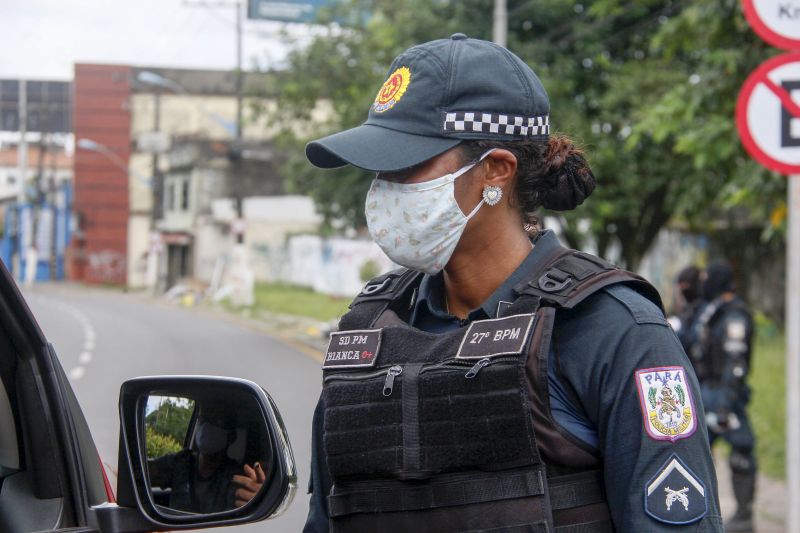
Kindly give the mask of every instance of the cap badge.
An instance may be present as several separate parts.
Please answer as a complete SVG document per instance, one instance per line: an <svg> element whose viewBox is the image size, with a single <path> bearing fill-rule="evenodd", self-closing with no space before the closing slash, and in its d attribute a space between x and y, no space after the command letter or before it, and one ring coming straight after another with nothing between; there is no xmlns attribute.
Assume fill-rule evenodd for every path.
<svg viewBox="0 0 800 533"><path fill-rule="evenodd" d="M400 67L392 73L382 86L376 97L372 107L375 112L382 113L392 108L403 96L411 80L411 71L406 67Z"/></svg>

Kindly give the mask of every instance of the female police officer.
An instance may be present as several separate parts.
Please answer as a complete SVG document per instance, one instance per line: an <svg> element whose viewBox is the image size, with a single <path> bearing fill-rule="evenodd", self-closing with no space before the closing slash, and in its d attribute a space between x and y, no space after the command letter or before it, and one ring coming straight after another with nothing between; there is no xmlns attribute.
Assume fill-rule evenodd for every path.
<svg viewBox="0 0 800 533"><path fill-rule="evenodd" d="M590 255L562 248L551 232L535 232L531 214L538 208L573 209L591 193L596 182L584 158L568 139L549 135L549 100L539 80L528 66L504 48L460 34L410 48L394 61L363 125L310 143L305 151L312 164L326 169L349 164L378 173L366 198L366 214L371 236L401 268L368 283L332 335L323 366L323 393L315 415L310 510L306 531L673 531L721 531L715 479L696 381L684 352L662 314L657 293L643 280Z"/></svg>

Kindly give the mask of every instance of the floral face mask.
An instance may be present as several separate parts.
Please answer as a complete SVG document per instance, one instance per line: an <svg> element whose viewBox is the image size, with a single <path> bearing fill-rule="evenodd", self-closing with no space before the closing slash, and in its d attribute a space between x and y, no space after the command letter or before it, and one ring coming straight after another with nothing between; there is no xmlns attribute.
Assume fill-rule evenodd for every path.
<svg viewBox="0 0 800 533"><path fill-rule="evenodd" d="M389 258L400 265L432 275L441 271L450 259L468 222L478 211L483 204L483 200L467 215L462 212L455 199L454 184L456 179L470 170L486 157L493 150L488 150L476 161L440 178L420 183L400 184L375 178L367 195L365 211L370 235Z"/></svg>

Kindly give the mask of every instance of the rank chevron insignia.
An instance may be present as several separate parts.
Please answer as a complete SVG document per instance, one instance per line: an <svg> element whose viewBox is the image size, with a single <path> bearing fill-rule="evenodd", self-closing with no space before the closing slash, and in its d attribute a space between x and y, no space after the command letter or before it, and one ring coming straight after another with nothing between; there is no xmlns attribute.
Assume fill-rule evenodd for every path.
<svg viewBox="0 0 800 533"><path fill-rule="evenodd" d="M661 522L672 524L686 524L697 521L707 513L707 498L705 486L697 475L692 472L676 454L672 454L667 461L645 487L645 510L648 515Z"/></svg>
<svg viewBox="0 0 800 533"><path fill-rule="evenodd" d="M697 418L691 391L684 368L679 366L638 369L635 374L637 387L646 431L650 437L656 440L667 440L674 441L691 436L697 430Z"/></svg>

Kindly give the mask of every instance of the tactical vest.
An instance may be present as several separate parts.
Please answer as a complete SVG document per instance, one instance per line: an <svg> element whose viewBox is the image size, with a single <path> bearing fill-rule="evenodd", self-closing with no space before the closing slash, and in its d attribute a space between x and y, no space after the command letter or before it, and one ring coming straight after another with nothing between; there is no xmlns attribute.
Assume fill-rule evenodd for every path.
<svg viewBox="0 0 800 533"><path fill-rule="evenodd" d="M551 418L547 380L548 354L556 309L570 309L597 291L614 283L627 283L660 305L658 294L645 280L590 255L561 247L514 289L520 297L495 319L475 321L451 332L432 334L410 327L406 321L414 305L422 274L402 269L372 280L355 300L331 338L324 364L324 448L333 486L328 499L331 531L364 532L613 532L603 488L600 458L580 448ZM536 438L546 434L547 447Z"/></svg>
<svg viewBox="0 0 800 533"><path fill-rule="evenodd" d="M688 352L691 358L694 369L698 379L702 382L717 382L726 380L725 372L728 357L725 347L725 339L716 337L713 333L714 326L732 310L737 310L749 316L750 312L744 303L738 299L726 302L721 298L717 298L706 305L701 311L694 326L693 344ZM750 363L750 352L748 351L745 359L748 367Z"/></svg>

